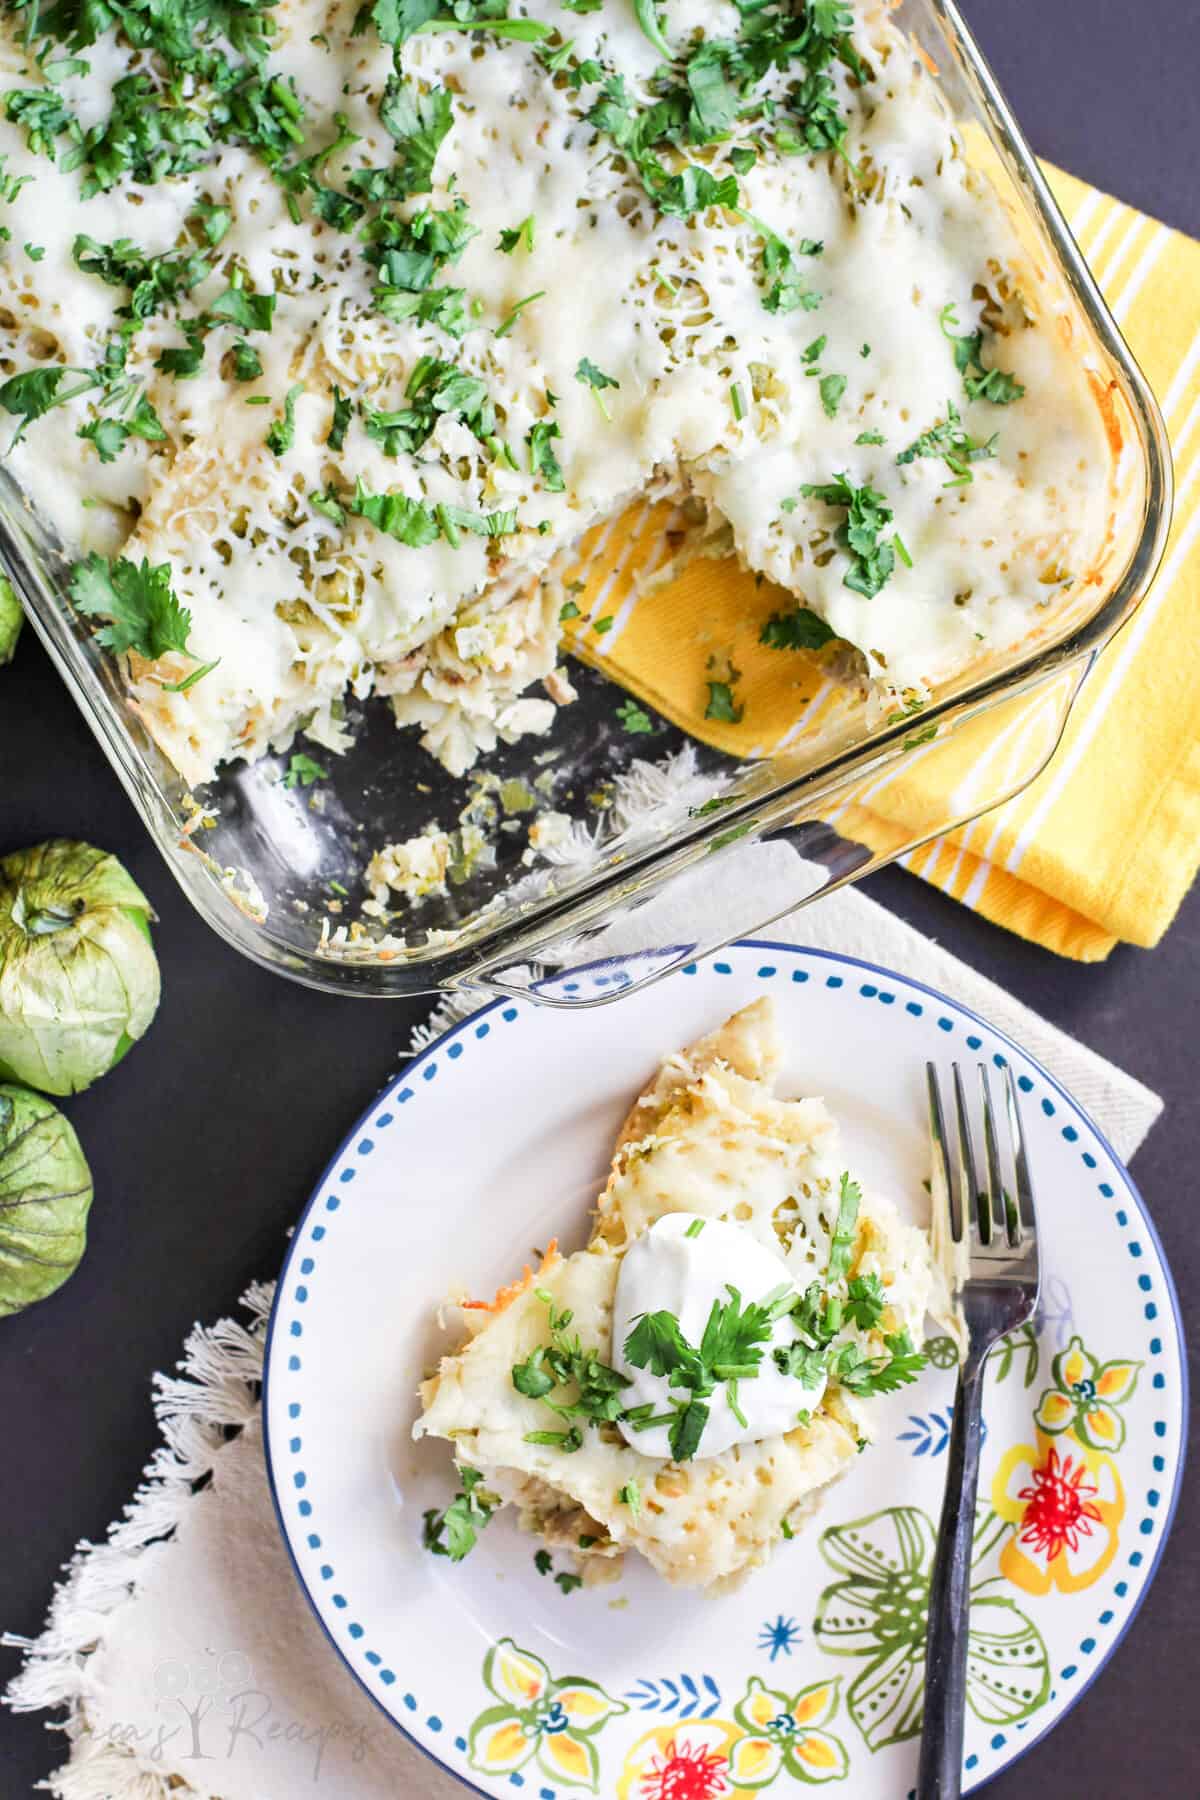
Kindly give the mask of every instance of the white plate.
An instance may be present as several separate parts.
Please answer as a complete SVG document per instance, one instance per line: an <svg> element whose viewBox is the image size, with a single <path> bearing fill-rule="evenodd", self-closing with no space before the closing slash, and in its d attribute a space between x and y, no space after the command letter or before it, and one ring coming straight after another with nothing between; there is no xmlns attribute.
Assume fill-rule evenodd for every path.
<svg viewBox="0 0 1200 1800"><path fill-rule="evenodd" d="M1147 1589L1168 1531L1181 1468L1187 1394L1177 1301L1155 1232L1125 1169L1068 1095L1017 1046L950 1000L869 964L780 945L746 942L653 988L582 1016L501 1001L444 1036L395 1080L346 1140L312 1198L289 1251L271 1322L264 1410L273 1493L298 1575L333 1643L372 1697L423 1748L480 1793L557 1800L593 1792L618 1800L699 1800L748 1791L783 1794L816 1779L859 1800L897 1800L911 1786L919 1727L923 1594L943 1484L953 1370L936 1368L889 1401L878 1441L829 1495L817 1522L732 1595L711 1599L667 1588L633 1555L618 1585L564 1592L534 1568L534 1545L501 1514L460 1566L421 1548L422 1509L445 1504L454 1487L447 1445L410 1443L417 1381L446 1345L432 1318L437 1299L455 1286L490 1295L550 1236L578 1248L625 1109L665 1052L685 1045L762 992L774 994L789 1049L784 1090L824 1094L843 1127L848 1163L884 1190L921 1201L926 1162L924 1061L1011 1061L1021 1087L1043 1231L1046 1317L989 1370L966 1761L971 1788L1006 1766L1062 1716L1115 1650ZM1103 1452L1082 1441L1089 1381L1113 1397L1094 1425L1115 1441ZM574 1689L574 1680L599 1684L612 1708Z"/></svg>

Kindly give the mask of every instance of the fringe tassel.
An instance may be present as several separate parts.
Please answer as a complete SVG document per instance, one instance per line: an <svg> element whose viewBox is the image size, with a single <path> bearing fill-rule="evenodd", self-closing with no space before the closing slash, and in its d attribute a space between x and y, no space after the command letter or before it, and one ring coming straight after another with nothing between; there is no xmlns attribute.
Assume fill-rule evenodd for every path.
<svg viewBox="0 0 1200 1800"><path fill-rule="evenodd" d="M255 1283L241 1299L249 1323L226 1318L210 1328L195 1327L187 1339L177 1375L154 1377L154 1410L163 1440L145 1470L140 1487L103 1544L81 1542L52 1598L47 1625L37 1641L4 1634L0 1643L26 1651L25 1665L3 1698L17 1712L65 1708L68 1716L50 1726L65 1733L71 1745L70 1762L42 1785L61 1800L161 1800L191 1791L141 1768L129 1751L92 1740L87 1715L89 1658L104 1640L108 1621L136 1592L140 1557L147 1547L173 1534L201 1479L211 1474L221 1448L254 1417L259 1402L267 1321L274 1292L273 1284Z"/></svg>

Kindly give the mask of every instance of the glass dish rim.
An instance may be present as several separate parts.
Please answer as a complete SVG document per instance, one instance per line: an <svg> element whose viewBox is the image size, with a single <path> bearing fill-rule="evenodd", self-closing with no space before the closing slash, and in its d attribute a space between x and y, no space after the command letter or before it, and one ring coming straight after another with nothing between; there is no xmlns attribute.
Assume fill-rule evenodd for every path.
<svg viewBox="0 0 1200 1800"><path fill-rule="evenodd" d="M5 521L0 518L0 562L17 586L32 626L64 680L167 865L200 915L226 943L261 966L323 992L382 998L404 998L477 983L491 970L578 928L614 890L636 876L646 889L669 880L680 853L702 848L741 822L765 825L764 813L784 817L802 799L896 761L912 728L906 721L873 729L863 738L761 793L733 797L717 816L691 820L614 868L599 868L564 896L549 896L518 917L502 911L479 933L467 926L458 944L349 959L298 946L237 901L203 858L191 853L176 810L97 672L78 655L79 628L64 596L34 569ZM1072 665L1087 668L1141 604L1161 561L1171 522L1174 477L1166 429L1153 392L1104 299L1033 152L955 0L914 0L937 24L951 48L1008 176L1053 252L1054 275L1061 280L1115 374L1135 429L1145 488L1143 519L1124 570L1105 598L1059 642L1018 653L1015 660L945 694L923 711L922 728L949 728L1041 685Z"/></svg>

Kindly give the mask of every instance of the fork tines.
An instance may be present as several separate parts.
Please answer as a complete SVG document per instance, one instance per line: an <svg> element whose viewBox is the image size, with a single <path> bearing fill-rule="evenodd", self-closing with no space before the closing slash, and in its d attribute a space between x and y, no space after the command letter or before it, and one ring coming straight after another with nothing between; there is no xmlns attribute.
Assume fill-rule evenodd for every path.
<svg viewBox="0 0 1200 1800"><path fill-rule="evenodd" d="M955 1121L954 1152L952 1156L936 1065L927 1064L931 1132L935 1159L935 1179L941 1178L953 1242L962 1243L966 1236L974 1253L1011 1256L1014 1251L1033 1252L1036 1230L1033 1190L1016 1086L1011 1067L1003 1067L1005 1159L999 1115L993 1100L990 1069L984 1063L978 1066L983 1132L986 1184L981 1186L961 1067L952 1064ZM1011 1181L1006 1179L1005 1160L1011 1172Z"/></svg>

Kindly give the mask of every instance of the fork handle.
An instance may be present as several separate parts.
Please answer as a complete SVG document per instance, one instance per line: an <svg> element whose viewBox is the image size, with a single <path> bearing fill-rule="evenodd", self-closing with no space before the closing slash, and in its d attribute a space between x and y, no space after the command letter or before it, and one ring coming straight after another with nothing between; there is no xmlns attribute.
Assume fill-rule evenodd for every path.
<svg viewBox="0 0 1200 1800"><path fill-rule="evenodd" d="M926 1653L924 1715L915 1800L960 1800L967 1678L970 1581L982 1428L983 1373L986 1357L970 1353L960 1370L953 1417L944 1500L930 1588Z"/></svg>

